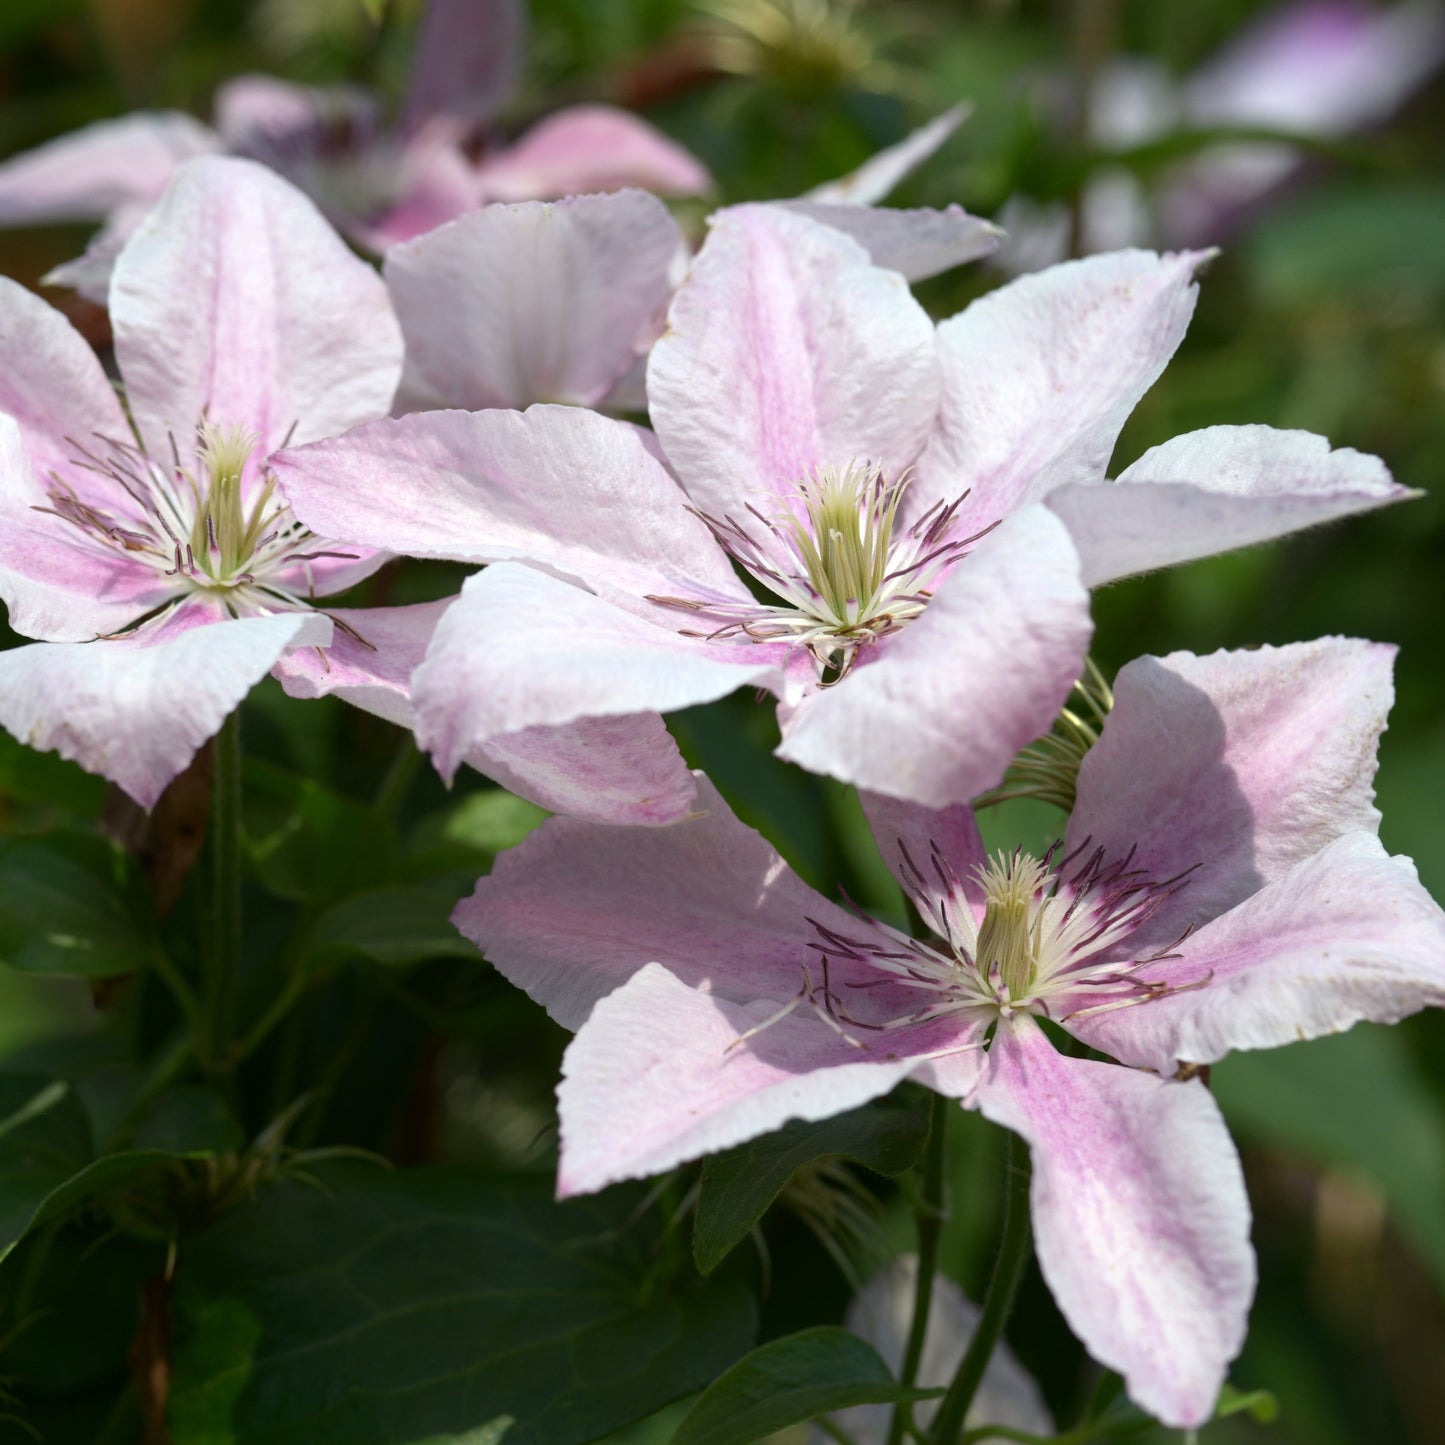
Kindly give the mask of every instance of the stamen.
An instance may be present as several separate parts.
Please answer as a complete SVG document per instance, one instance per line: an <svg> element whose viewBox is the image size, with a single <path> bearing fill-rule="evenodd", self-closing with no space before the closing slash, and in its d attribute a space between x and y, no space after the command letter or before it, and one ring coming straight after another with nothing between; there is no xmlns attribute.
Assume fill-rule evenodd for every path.
<svg viewBox="0 0 1445 1445"><path fill-rule="evenodd" d="M923 611L942 577L995 523L963 538L950 535L963 495L946 504L935 502L907 531L898 532L898 518L909 477L888 481L875 464L855 462L842 469L826 467L799 482L792 502L770 517L751 501L744 504L745 521L726 513L720 518L695 510L721 547L751 576L780 600L775 605L651 595L646 600L682 610L712 614L720 625L710 632L688 631L683 634L717 641L741 637L760 642L790 642L813 653L826 685L838 682L850 671L862 649L900 629Z"/></svg>

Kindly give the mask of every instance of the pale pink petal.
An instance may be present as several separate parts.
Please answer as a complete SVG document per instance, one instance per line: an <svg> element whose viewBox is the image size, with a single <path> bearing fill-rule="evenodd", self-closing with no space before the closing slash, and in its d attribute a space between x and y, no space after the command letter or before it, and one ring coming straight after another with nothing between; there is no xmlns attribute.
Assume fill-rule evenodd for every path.
<svg viewBox="0 0 1445 1445"><path fill-rule="evenodd" d="M1047 509L1035 507L1017 514L982 542L943 583L921 617L881 643L840 683L807 696L786 719L778 755L812 770L934 809L966 802L997 783L1018 750L1050 727L1080 672L1091 633L1087 596L1077 577L1077 560L1062 524Z"/></svg>
<svg viewBox="0 0 1445 1445"><path fill-rule="evenodd" d="M935 809L879 793L860 791L859 797L883 859L906 893L921 909L946 901L960 891L979 920L982 916L984 893L977 874L987 861L975 813L966 803Z"/></svg>
<svg viewBox="0 0 1445 1445"><path fill-rule="evenodd" d="M1193 277L1205 256L1126 251L1071 262L1014 281L982 298L937 328L942 381L937 428L920 465L912 502L917 508L973 490L960 515L986 522L1044 496L1063 483L1100 481L1124 422L1167 363L1186 330L1198 292Z"/></svg>
<svg viewBox="0 0 1445 1445"><path fill-rule="evenodd" d="M938 393L932 326L898 274L873 266L864 250L843 234L776 207L747 205L721 212L673 303L667 331L651 351L647 383L652 421L665 452L691 496L705 510L720 513L795 495L799 482L824 467L871 461L895 477L915 459L933 425Z"/></svg>
<svg viewBox="0 0 1445 1445"><path fill-rule="evenodd" d="M112 509L125 499L121 488L76 466L79 452L67 437L94 451L97 432L129 441L129 429L114 390L92 348L56 309L12 280L0 276L0 412L15 418L38 483L46 482L54 470L83 497ZM41 502L43 497L31 494L26 500Z"/></svg>
<svg viewBox="0 0 1445 1445"><path fill-rule="evenodd" d="M552 811L603 823L648 828L677 822L692 810L698 788L663 720L653 712L620 716L583 718L557 727L536 727L494 738L467 754L467 762L510 790Z"/></svg>
<svg viewBox="0 0 1445 1445"><path fill-rule="evenodd" d="M652 453L650 441L636 428L575 407L536 406L527 411L433 412L380 421L337 439L277 455L272 463L295 513L319 535L344 537L402 554L480 562L521 558L582 579L595 590L644 611L646 594L693 595L700 586L735 599L747 596L709 530L686 509L686 498Z"/></svg>
<svg viewBox="0 0 1445 1445"><path fill-rule="evenodd" d="M302 443L387 413L400 373L402 342L381 277L352 253L302 194L271 171L248 161L210 157L183 166L162 201L128 244L116 265L109 296L116 351L136 425L152 454L169 455L168 431L184 444L204 413L216 425L246 426L258 436L262 455L289 439Z"/></svg>
<svg viewBox="0 0 1445 1445"><path fill-rule="evenodd" d="M156 570L130 557L123 549L103 547L75 525L54 514L35 510L48 505L22 444L19 428L11 417L0 415L0 595L8 609L10 627L23 635L55 641L85 641L119 629L147 614L175 590Z"/></svg>
<svg viewBox="0 0 1445 1445"><path fill-rule="evenodd" d="M1129 943L1138 953L1169 943L1186 927L1213 919L1347 831L1379 829L1373 795L1376 749L1392 699L1393 646L1329 637L1314 642L1197 657L1186 653L1135 660L1115 680L1115 707L1078 773L1076 804L1066 833L1066 852L1087 844L1117 861L1134 848L1134 863L1159 881L1194 870Z"/></svg>
<svg viewBox="0 0 1445 1445"><path fill-rule="evenodd" d="M901 1370L915 1306L918 1262L917 1255L903 1255L894 1259L851 1299L843 1326L873 1345L895 1375ZM992 1352L964 1426L1003 1425L1019 1431L1052 1436L1055 1426L1038 1386L1002 1340ZM941 1271L934 1277L923 1350L915 1378L921 1387L944 1389L951 1382L978 1326L981 1310ZM838 1411L829 1416L856 1445L886 1445L892 1414L890 1406L860 1406ZM935 1399L914 1406L914 1420L926 1431L940 1406ZM814 1426L808 1445L826 1445L831 1438Z"/></svg>
<svg viewBox="0 0 1445 1445"><path fill-rule="evenodd" d="M413 132L435 117L479 125L490 120L505 102L518 77L526 28L526 13L520 0L428 0L418 30L403 114L403 126Z"/></svg>
<svg viewBox="0 0 1445 1445"><path fill-rule="evenodd" d="M791 1119L822 1120L885 1094L911 1071L912 1059L865 1051L850 1044L809 1013L795 1012L737 1045L740 1036L769 1017L792 990L782 978L778 994L744 1005L690 988L657 962L648 962L624 985L599 1001L564 1056L558 1096L561 1143L558 1196L591 1193L621 1179L649 1176L775 1130Z"/></svg>
<svg viewBox="0 0 1445 1445"><path fill-rule="evenodd" d="M1173 1073L1180 1063L1211 1063L1233 1050L1267 1048L1345 1030L1362 1019L1391 1024L1427 1006L1445 1006L1445 915L1420 885L1408 860L1390 857L1372 831L1347 833L1178 945L1178 957L1140 970L1139 978L1185 988L1147 1003L1073 1020L1069 1027L1088 1043L1129 1063Z"/></svg>
<svg viewBox="0 0 1445 1445"><path fill-rule="evenodd" d="M218 136L191 117L179 112L140 112L118 120L98 122L0 164L0 225L8 226L103 218L113 209L133 202L151 202L162 193L177 165L186 159L218 149Z"/></svg>
<svg viewBox="0 0 1445 1445"><path fill-rule="evenodd" d="M471 577L438 627L426 660L413 677L418 739L447 779L472 750L524 729L572 723L582 718L669 711L716 699L744 686L774 683L780 664L774 648L751 645L730 646L682 636L574 585L527 566L502 563Z"/></svg>
<svg viewBox="0 0 1445 1445"><path fill-rule="evenodd" d="M823 184L806 193L804 200L832 205L871 206L880 201L921 164L936 152L968 115L970 107L957 104L913 132L902 141L877 153L854 171L838 179Z"/></svg>
<svg viewBox="0 0 1445 1445"><path fill-rule="evenodd" d="M0 724L26 745L55 752L116 783L143 807L149 807L288 646L327 643L331 625L319 614L289 613L235 620L225 618L215 603L198 598L130 639L81 643L39 643L0 653Z"/></svg>
<svg viewBox="0 0 1445 1445"><path fill-rule="evenodd" d="M579 105L558 111L531 128L509 147L483 158L476 176L485 199L493 201L522 201L635 187L667 195L698 195L712 188L711 176L694 156L635 115L608 105Z"/></svg>
<svg viewBox="0 0 1445 1445"><path fill-rule="evenodd" d="M1303 528L1379 507L1415 495L1393 482L1380 459L1349 449L1331 450L1327 440L1309 433L1254 426L1217 426L1182 436L1152 449L1111 483L1069 483L1050 494L1047 504L1064 519L1081 554L1085 583L1091 587L1131 575L1266 541Z"/></svg>
<svg viewBox="0 0 1445 1445"><path fill-rule="evenodd" d="M1212 1097L1201 1082L1180 1083L1113 1065L1061 1057L1030 1016L1021 1015L999 1027L988 1055L990 1072L974 1098L984 1115L1024 1136L1033 1156L1031 1203L1036 1249L1044 1277L1069 1325L1096 1361L1123 1374L1131 1399L1167 1424L1191 1428L1210 1418L1228 1365L1242 1345L1256 1277L1249 1237L1250 1213L1236 1152Z"/></svg>
<svg viewBox="0 0 1445 1445"><path fill-rule="evenodd" d="M609 823L652 825L670 823L689 812L697 787L665 725L657 715L637 715L584 719L558 728L538 727L501 737L468 753L465 761L516 793L548 809ZM408 729L414 725L410 676L424 658L439 620L454 599L390 608L328 610L337 625L329 648L297 648L285 654L272 670L292 697L312 698L331 694Z"/></svg>
<svg viewBox="0 0 1445 1445"><path fill-rule="evenodd" d="M971 215L955 204L943 209L900 209L803 201L788 201L772 203L850 236L866 250L875 265L901 273L909 282L924 279L990 254L998 248L1003 232L993 223Z"/></svg>
<svg viewBox="0 0 1445 1445"><path fill-rule="evenodd" d="M289 696L310 699L336 694L355 706L409 729L415 720L410 697L410 674L422 662L439 620L453 600L445 600L404 606L362 609L338 608L324 612L335 624L331 644L324 648L303 648L289 651L271 669Z"/></svg>
<svg viewBox="0 0 1445 1445"><path fill-rule="evenodd" d="M803 968L817 957L808 946L817 939L808 916L845 931L856 925L851 916L810 889L761 835L738 820L707 778L699 774L693 816L665 829L608 828L573 818L553 818L500 858L452 916L459 930L480 946L492 964L569 1029L579 1028L597 1003L651 960L662 964L683 983L741 1003L776 994L781 1000L798 991Z"/></svg>
<svg viewBox="0 0 1445 1445"><path fill-rule="evenodd" d="M680 239L676 224L653 195L634 190L558 201L488 206L387 253L384 272L406 343L408 360L446 405L472 409L526 406L536 401L594 405L608 392L660 328L670 293L669 268Z"/></svg>

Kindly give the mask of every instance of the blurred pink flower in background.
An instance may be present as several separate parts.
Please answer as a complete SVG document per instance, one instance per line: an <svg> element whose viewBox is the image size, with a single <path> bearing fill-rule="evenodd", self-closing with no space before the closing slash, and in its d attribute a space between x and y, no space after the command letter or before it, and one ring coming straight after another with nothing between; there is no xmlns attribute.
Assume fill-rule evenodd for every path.
<svg viewBox="0 0 1445 1445"><path fill-rule="evenodd" d="M90 126L0 164L0 226L102 218L105 224L82 258L53 270L50 279L103 303L110 268L129 234L184 159L207 153L228 153L258 160L292 180L350 237L378 252L489 202L541 198L635 186L665 194L695 194L709 189L711 177L695 158L631 113L606 105L578 105L558 111L505 145L489 129L514 87L521 61L524 21L520 0L430 0L418 36L409 86L396 124L387 123L380 96L358 86L313 88L266 76L243 76L227 82L216 93L214 129L178 112L143 112Z"/></svg>
<svg viewBox="0 0 1445 1445"><path fill-rule="evenodd" d="M1125 149L1150 143L1175 131L1254 126L1321 139L1338 139L1384 121L1445 62L1445 6L1438 0L1409 0L1384 6L1363 0L1299 0L1262 15L1192 74L1177 81L1159 64L1136 58L1119 58L1103 70L1089 96L1089 139L1098 147ZM1080 251L1085 254L1134 245L1202 246L1221 242L1306 165L1306 153L1284 140L1217 143L1168 169L1150 188L1121 166L1094 171L1082 196ZM1009 200L998 217L1008 236L995 261L1011 273L1040 269L1068 255L1070 218L1062 203L1040 203L1022 195Z"/></svg>

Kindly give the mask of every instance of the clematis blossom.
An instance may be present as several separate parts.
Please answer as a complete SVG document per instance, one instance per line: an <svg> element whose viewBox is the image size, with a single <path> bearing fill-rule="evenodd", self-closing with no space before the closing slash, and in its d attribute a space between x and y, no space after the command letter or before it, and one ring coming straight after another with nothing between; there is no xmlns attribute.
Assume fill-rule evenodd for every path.
<svg viewBox="0 0 1445 1445"><path fill-rule="evenodd" d="M1200 256L1124 253L1057 268L994 292L936 329L897 273L878 267L854 240L807 217L763 205L721 212L669 309L668 330L650 352L647 387L654 434L572 408L423 413L361 427L342 438L288 450L274 461L297 513L315 529L418 555L496 564L468 580L413 678L419 737L446 774L468 750L526 729L707 702L740 687L766 688L778 698L782 757L881 793L933 804L967 801L996 783L1016 751L1048 728L1080 672L1091 629L1086 586L1257 541L1404 497L1378 461L1297 432L1215 427L1155 449L1109 484L1104 473L1123 421L1178 345L1193 307Z"/></svg>
<svg viewBox="0 0 1445 1445"><path fill-rule="evenodd" d="M1343 638L1249 652L1140 658L1118 674L1115 706L1077 775L1077 802L1056 848L985 857L972 810L863 797L879 847L930 933L919 939L818 896L702 782L706 813L668 829L624 836L574 819L554 819L501 859L453 918L495 966L576 1034L562 1062L558 1194L590 1193L620 1179L655 1174L801 1119L825 1119L913 1078L1023 1136L1034 1158L1031 1205L1039 1262L1062 1313L1096 1360L1123 1373L1132 1399L1167 1423L1193 1427L1210 1416L1228 1363L1242 1345L1255 1274L1239 1160L1199 1069L1238 1049L1271 1047L1445 1004L1445 916L1418 884L1412 865L1381 847L1372 795L1375 751L1391 698L1392 648ZM1045 1022L1119 1061L1103 1062L1058 1052Z"/></svg>
<svg viewBox="0 0 1445 1445"><path fill-rule="evenodd" d="M217 92L214 128L178 112L145 112L97 123L0 164L0 225L100 219L106 223L82 258L57 268L49 278L103 303L111 268L123 244L183 161L201 154L228 152L272 167L309 195L336 225L361 244L379 252L484 204L637 186L668 194L699 194L711 186L710 176L695 158L639 118L612 106L580 105L557 111L505 146L489 130L516 82L526 24L520 0L430 0L420 26L408 90L395 126L386 121L379 96L361 87L310 88L260 74L230 80Z"/></svg>
<svg viewBox="0 0 1445 1445"><path fill-rule="evenodd" d="M251 162L210 156L186 164L117 262L111 311L124 408L88 345L55 310L16 284L0 280L0 587L13 629L39 641L0 654L0 723L22 740L76 760L149 806L268 669L297 696L338 695L406 726L411 721L409 679L448 604L390 609L327 609L316 599L341 591L379 566L389 554L313 533L290 512L268 459L283 442L320 437L386 413L401 370L401 338L380 278L349 250L307 199L275 174ZM542 804L613 818L675 816L692 801L693 785L659 718L606 718L477 751L468 760Z"/></svg>

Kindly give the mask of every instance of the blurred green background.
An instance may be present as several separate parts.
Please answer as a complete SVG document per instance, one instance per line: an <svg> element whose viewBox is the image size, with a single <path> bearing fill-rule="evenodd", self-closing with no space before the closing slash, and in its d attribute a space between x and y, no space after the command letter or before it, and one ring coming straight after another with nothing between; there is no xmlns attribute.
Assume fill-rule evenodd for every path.
<svg viewBox="0 0 1445 1445"><path fill-rule="evenodd" d="M1134 654L1355 634L1400 644L1396 703L1377 785L1388 846L1412 856L1436 897L1445 896L1445 615L1445 327L1445 86L1423 85L1388 123L1326 150L1234 233L1207 274L1191 335L1124 432L1115 468L1176 433L1222 421L1301 427L1383 458L1420 500L1294 540L1113 587L1097 598L1098 658L1110 673ZM990 216L1019 193L1069 206L1106 158L1051 112L1050 87L1127 53L1184 77L1264 8L1247 0L910 1L870 4L822 0L537 0L525 79L505 118L517 126L561 102L598 97L636 106L708 163L723 201L790 195L844 172L956 101L972 102L973 117L893 198L898 204L961 204ZM1445 1017L1431 1012L1391 1030L1363 1026L1338 1039L1225 1061L1212 1080L1245 1155L1262 1277L1249 1341L1233 1379L1278 1395L1279 1420L1211 1425L1206 1440L1341 1445L1445 1439ZM399 90L417 5L396 1L380 28L357 0L8 0L0 8L0 157L134 107L178 107L206 117L213 87L228 75L259 69L314 83L354 78ZM392 1120L386 1147L400 1157L485 1157L542 1170L559 1037L528 1004L483 984L461 999L452 976L409 983L407 1025L368 1045L368 1087L405 1096L431 1120L422 1129ZM735 801L821 887L846 879L863 898L888 904L844 791L756 759L772 722L736 699L680 718L677 734ZM304 774L340 798L368 798L393 744L384 726L331 705L289 704L265 688L248 706L248 736L265 762ZM975 1297L986 1279L997 1212L998 1135L974 1117L966 1120L944 1263ZM785 1218L769 1224L774 1274L764 1323L775 1331L841 1315L849 1287L809 1232ZM20 830L98 815L103 788L6 740L0 751L0 821ZM1034 1271L1009 1334L1018 1355L1037 1373L1062 1420L1072 1416L1093 1377ZM0 1043L8 1054L92 1026L90 995L76 986L0 973ZM0 270L29 284L83 247L88 227L0 232ZM1004 278L985 265L926 282L919 295L941 317ZM1152 195L1200 138L1181 135L1123 161ZM478 837L522 826L473 776ZM413 837L444 843L426 816L446 800L429 776L409 806ZM104 318L63 293L48 293L101 343ZM900 1203L885 1200L887 1238L906 1248L910 1229ZM333 1117L319 1136L345 1138L348 1124Z"/></svg>

